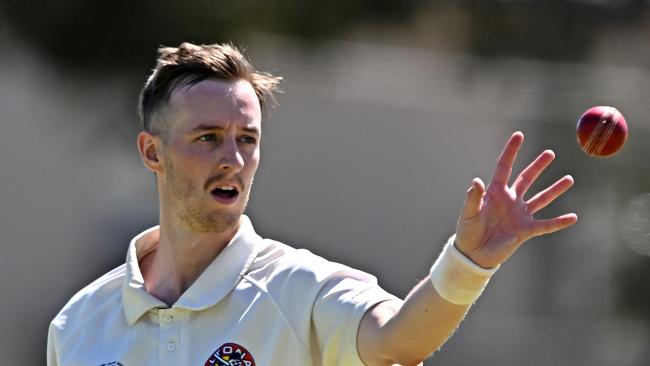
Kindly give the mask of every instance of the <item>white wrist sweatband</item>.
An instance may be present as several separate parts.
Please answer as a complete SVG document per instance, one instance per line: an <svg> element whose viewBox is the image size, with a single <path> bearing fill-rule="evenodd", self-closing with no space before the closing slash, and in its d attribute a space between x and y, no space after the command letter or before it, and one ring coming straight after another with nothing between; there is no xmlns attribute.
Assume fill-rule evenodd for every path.
<svg viewBox="0 0 650 366"><path fill-rule="evenodd" d="M442 252L431 268L430 277L434 287L441 296L446 300L452 303L460 305L466 305L474 303L483 291L492 275L498 270L499 266L491 269L486 269L479 266L459 251L454 244L456 235L454 234L448 241L444 247Z"/></svg>

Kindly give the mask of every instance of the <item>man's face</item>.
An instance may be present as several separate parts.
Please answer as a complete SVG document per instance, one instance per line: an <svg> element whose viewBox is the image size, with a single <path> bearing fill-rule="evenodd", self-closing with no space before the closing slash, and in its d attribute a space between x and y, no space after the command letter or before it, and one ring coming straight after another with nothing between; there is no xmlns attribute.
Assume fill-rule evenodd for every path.
<svg viewBox="0 0 650 366"><path fill-rule="evenodd" d="M243 80L232 82L217 80L205 80L191 86L178 89L171 96L168 107L164 113L167 132L160 154L161 170L158 178L162 208L167 208L174 223L180 222L197 232L222 232L236 225L247 204L260 156L261 114L259 101L250 83Z"/></svg>

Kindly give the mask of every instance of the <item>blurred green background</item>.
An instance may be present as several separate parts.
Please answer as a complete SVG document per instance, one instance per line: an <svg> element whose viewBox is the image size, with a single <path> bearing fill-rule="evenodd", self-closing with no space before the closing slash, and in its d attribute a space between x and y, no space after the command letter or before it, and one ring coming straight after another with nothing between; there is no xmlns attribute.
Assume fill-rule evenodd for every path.
<svg viewBox="0 0 650 366"><path fill-rule="evenodd" d="M261 234L373 273L388 290L402 297L426 272L453 228L467 188L475 175L488 179L500 149L512 131L523 130L527 139L517 164L520 169L546 147L557 152L557 159L531 191L539 190L565 174L572 174L577 182L564 198L538 214L544 218L570 211L579 213L579 224L563 232L530 241L503 266L454 337L428 363L439 365L650 365L650 120L646 109L650 89L650 1L601 0L485 1L363 0L315 2L279 0L129 1L95 2L72 0L39 3L1 0L0 5L0 229L4 254L0 258L1 310L6 319L0 335L0 352L6 365L44 365L47 324L75 291L123 261L130 237L158 221L154 180L143 168L134 145L139 126L135 110L137 95L154 62L158 45L174 46L184 41L199 43L230 42L242 47L260 69L286 77L279 103L264 122L263 157L248 213ZM584 155L575 141L575 123L581 112L594 105L613 105L621 110L629 123L630 137L622 152L606 160Z"/></svg>

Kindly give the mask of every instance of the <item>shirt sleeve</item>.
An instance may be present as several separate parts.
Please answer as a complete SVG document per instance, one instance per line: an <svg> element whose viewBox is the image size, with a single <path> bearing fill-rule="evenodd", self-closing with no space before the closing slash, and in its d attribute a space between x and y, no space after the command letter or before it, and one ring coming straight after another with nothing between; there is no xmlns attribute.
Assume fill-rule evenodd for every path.
<svg viewBox="0 0 650 366"><path fill-rule="evenodd" d="M350 268L335 273L326 280L314 303L312 318L319 354L314 356L319 358L323 366L346 365L344 366L364 365L357 350L357 337L359 326L364 314L375 305L381 302L397 298L384 290L379 286L374 276Z"/></svg>
<svg viewBox="0 0 650 366"><path fill-rule="evenodd" d="M55 344L55 338L54 325L50 324L48 333L47 342L47 366L59 366L58 359Z"/></svg>

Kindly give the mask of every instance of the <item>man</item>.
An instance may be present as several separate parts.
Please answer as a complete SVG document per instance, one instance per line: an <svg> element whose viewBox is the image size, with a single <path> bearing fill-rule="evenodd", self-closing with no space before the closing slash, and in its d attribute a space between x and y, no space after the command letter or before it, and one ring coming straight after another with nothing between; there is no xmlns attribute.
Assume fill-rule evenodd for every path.
<svg viewBox="0 0 650 366"><path fill-rule="evenodd" d="M140 108L143 128L136 141L144 164L156 176L160 207L160 224L135 237L130 244L125 264L106 274L75 295L51 323L48 340L48 366L89 365L301 365L413 365L421 362L445 342L484 288L493 272L527 239L566 228L577 221L577 215L569 214L546 220L535 220L532 215L560 196L574 183L568 175L528 200L522 199L531 185L555 157L552 151L544 151L508 185L513 164L524 137L519 131L511 136L499 158L491 183L486 187L478 177L472 182L454 234L427 276L402 301L381 289L373 276L258 236L244 213L259 162L263 107L271 101L281 79L255 71L236 48L226 45L197 46L185 43L176 48L161 48L157 66L142 91Z"/></svg>

